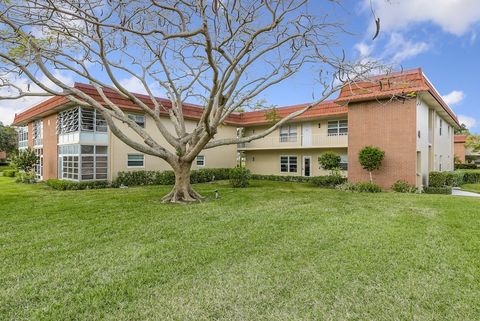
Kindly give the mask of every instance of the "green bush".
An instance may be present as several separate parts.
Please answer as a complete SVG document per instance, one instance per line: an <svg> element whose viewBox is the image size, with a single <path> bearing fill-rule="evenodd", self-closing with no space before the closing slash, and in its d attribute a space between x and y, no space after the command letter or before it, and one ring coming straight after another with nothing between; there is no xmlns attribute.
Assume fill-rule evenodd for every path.
<svg viewBox="0 0 480 321"><path fill-rule="evenodd" d="M354 192L367 193L377 193L382 192L382 190L380 186L372 182L364 182L354 183L346 182L342 184L341 184L336 187L337 190Z"/></svg>
<svg viewBox="0 0 480 321"><path fill-rule="evenodd" d="M446 172L445 175L445 185L453 187L457 187L462 185L464 182L464 177L465 173L460 171L455 171L453 172Z"/></svg>
<svg viewBox="0 0 480 321"><path fill-rule="evenodd" d="M360 151L358 157L360 163L363 169L368 170L370 177L370 181L372 181L372 171L379 169L382 161L385 155L384 151L377 147L371 146L364 146Z"/></svg>
<svg viewBox="0 0 480 321"><path fill-rule="evenodd" d="M31 184L36 183L36 173L33 171L23 172L25 171L20 171L16 173L16 182L20 183Z"/></svg>
<svg viewBox="0 0 480 321"><path fill-rule="evenodd" d="M467 171L462 171L464 175L463 178L463 183L466 184L475 184L480 183L480 171L478 170L465 170Z"/></svg>
<svg viewBox="0 0 480 321"><path fill-rule="evenodd" d="M3 176L8 177L15 177L15 176L17 172L16 170L12 169L7 169L3 171Z"/></svg>
<svg viewBox="0 0 480 321"><path fill-rule="evenodd" d="M403 180L398 180L391 187L393 191L401 193L415 193L417 190L416 186L408 183L407 181Z"/></svg>
<svg viewBox="0 0 480 321"><path fill-rule="evenodd" d="M355 184L356 186L356 191L360 192L373 193L377 193L382 192L382 190L380 186L372 182L360 182Z"/></svg>
<svg viewBox="0 0 480 321"><path fill-rule="evenodd" d="M249 181L251 177L251 174L249 170L245 168L239 167L237 167L230 170L230 182L233 187L238 188L244 188L248 186L249 185Z"/></svg>
<svg viewBox="0 0 480 321"><path fill-rule="evenodd" d="M429 187L442 187L446 185L446 182L447 176L445 172L441 172L433 171L429 173Z"/></svg>
<svg viewBox="0 0 480 321"><path fill-rule="evenodd" d="M330 188L334 188L338 185L345 183L348 179L340 175L336 174L337 175L318 176L314 177L311 178L310 182L314 185L319 187Z"/></svg>
<svg viewBox="0 0 480 321"><path fill-rule="evenodd" d="M459 163L461 164L454 164L454 168L457 169L477 169L477 165L475 164L463 163Z"/></svg>
<svg viewBox="0 0 480 321"><path fill-rule="evenodd" d="M54 179L50 179L46 181L46 185L51 187L57 190L78 190L93 189L97 189L106 188L111 186L108 181L85 181L79 182L64 180Z"/></svg>
<svg viewBox="0 0 480 321"><path fill-rule="evenodd" d="M175 184L175 176L174 172L169 170L165 171L148 171L141 170L135 171L119 172L117 178L112 184L114 186L131 186L154 185L171 185ZM211 182L215 180L224 180L229 179L231 169L227 168L214 168L210 169L191 170L190 180L192 184Z"/></svg>
<svg viewBox="0 0 480 321"><path fill-rule="evenodd" d="M284 182L310 182L312 179L312 177L296 176L292 176L284 175L286 176L276 175L268 175L252 174L250 179L259 180L279 181Z"/></svg>
<svg viewBox="0 0 480 321"><path fill-rule="evenodd" d="M339 168L341 160L341 157L337 154L333 152L328 151L324 153L323 153L319 156L318 161L321 167L322 168L326 170L333 170Z"/></svg>
<svg viewBox="0 0 480 321"><path fill-rule="evenodd" d="M448 195L452 194L452 187L448 186L444 186L440 187L428 187L424 188L424 193L429 194L448 194Z"/></svg>
<svg viewBox="0 0 480 321"><path fill-rule="evenodd" d="M38 157L36 156L34 151L30 148L27 149L19 152L19 153L13 160L13 164L17 170L27 172L27 173L32 171L37 161Z"/></svg>

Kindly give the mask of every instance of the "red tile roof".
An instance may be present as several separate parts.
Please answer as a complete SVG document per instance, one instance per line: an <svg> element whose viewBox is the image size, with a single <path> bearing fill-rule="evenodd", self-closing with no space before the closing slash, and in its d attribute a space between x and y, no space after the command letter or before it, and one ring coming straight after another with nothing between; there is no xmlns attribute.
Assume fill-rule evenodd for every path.
<svg viewBox="0 0 480 321"><path fill-rule="evenodd" d="M457 143L465 143L466 141L467 135L454 135L454 142Z"/></svg>
<svg viewBox="0 0 480 321"><path fill-rule="evenodd" d="M344 86L341 90L339 96L335 101L338 103L344 103L377 100L385 99L393 97L413 97L420 92L429 92L433 97L458 126L460 125L455 114L444 101L440 95L422 72L421 68L372 77L370 81L365 81L355 82Z"/></svg>
<svg viewBox="0 0 480 321"><path fill-rule="evenodd" d="M348 112L347 103L389 98L393 96L399 96L422 92L429 92L434 98L458 125L457 117L422 73L421 68L407 71L374 77L370 81L358 82L344 86L341 90L337 99L320 103L294 119L303 120L334 116L346 116ZM70 102L67 97L53 97L43 102L38 104L15 116L13 125L21 125L38 117L45 116ZM231 113L226 120L226 124L246 126L260 125L269 123L265 114L270 110ZM124 98L114 91L109 89L104 89L106 96L121 108L125 110L140 111L140 107L137 106L128 99ZM183 107L185 119L200 119L204 107L184 102ZM281 118L285 117L291 113L306 107L309 103L276 108L277 115ZM98 101L103 102L96 89L90 85L77 83L73 85ZM153 104L148 95L136 94L134 95L147 105L153 108ZM167 109L172 107L169 99L157 98ZM165 109L160 112L166 114Z"/></svg>

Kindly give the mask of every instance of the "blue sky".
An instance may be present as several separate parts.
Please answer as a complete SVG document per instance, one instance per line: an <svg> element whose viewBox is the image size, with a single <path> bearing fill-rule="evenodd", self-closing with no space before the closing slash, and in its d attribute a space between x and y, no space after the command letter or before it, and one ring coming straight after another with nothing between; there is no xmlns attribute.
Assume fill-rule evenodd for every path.
<svg viewBox="0 0 480 321"><path fill-rule="evenodd" d="M480 74L480 0L474 0L353 0L345 0L342 9L336 10L333 14L336 19L343 21L346 27L353 35L344 35L338 38L350 59L372 59L406 69L421 67L427 76L463 122L467 124L472 131L480 133L480 114L479 110L480 92L480 81L475 77ZM270 104L282 106L312 101L312 93L318 98L321 91L315 84L311 74L307 70L261 96ZM14 114L43 99L30 98L15 102L0 102L0 121L9 124L13 119ZM381 20L381 31L378 38L372 41L374 23L371 8ZM314 0L310 8L311 12L323 12L321 1ZM134 81L125 78L122 82L134 92L137 86Z"/></svg>

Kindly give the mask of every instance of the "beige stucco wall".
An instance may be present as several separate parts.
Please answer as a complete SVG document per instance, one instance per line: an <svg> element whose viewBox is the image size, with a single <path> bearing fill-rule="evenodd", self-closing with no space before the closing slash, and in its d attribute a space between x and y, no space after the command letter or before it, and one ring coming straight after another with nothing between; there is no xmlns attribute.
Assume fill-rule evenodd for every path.
<svg viewBox="0 0 480 321"><path fill-rule="evenodd" d="M109 130L109 179L114 179L119 171L140 170L171 170L170 166L163 160L157 157L145 155L145 167L128 168L127 163L128 154L142 154L128 146L115 136ZM202 168L231 168L236 166L237 162L237 149L236 145L228 145L205 150L199 154L205 156L205 164ZM153 120L149 117L145 117L145 128L156 141L172 152L174 148L170 146L158 130ZM232 137L236 137L236 127L228 126L220 126L214 139ZM134 138L137 142L142 142L142 139L131 129L128 126L117 121L117 124L128 137ZM196 122L187 119L186 123L187 131L191 131L196 126ZM173 125L168 118L164 118L166 127L174 133ZM200 168L194 162L192 169Z"/></svg>
<svg viewBox="0 0 480 321"><path fill-rule="evenodd" d="M330 172L319 168L318 157L323 153L327 151L333 151L340 155L347 155L347 148L339 148L337 149L298 149L276 150L267 150L245 151L245 165L253 174L272 175L299 176L303 175L302 171L303 159L304 156L311 156L311 176L327 175ZM280 156L297 156L297 173L282 173L280 170ZM342 173L346 176L346 171Z"/></svg>
<svg viewBox="0 0 480 321"><path fill-rule="evenodd" d="M343 147L347 147L348 143L348 139L347 135L341 136L327 136L328 121L337 120L346 120L348 116L325 119L320 119L311 121L295 122L288 123L292 126L296 126L297 134L297 138L296 142L280 142L280 130L279 128L263 138L251 142L244 145L248 148L269 148L302 147L303 145L302 139L303 127L306 126L310 126L312 134L312 137L310 146L316 146L325 148L329 147L334 148ZM244 129L244 136L248 136L260 133L271 126L264 125L262 126L249 127Z"/></svg>

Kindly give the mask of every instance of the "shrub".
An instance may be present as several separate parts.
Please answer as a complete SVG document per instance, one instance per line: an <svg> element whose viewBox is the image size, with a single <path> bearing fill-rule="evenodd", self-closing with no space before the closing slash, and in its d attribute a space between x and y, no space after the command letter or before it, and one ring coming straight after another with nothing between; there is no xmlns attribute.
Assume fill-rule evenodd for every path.
<svg viewBox="0 0 480 321"><path fill-rule="evenodd" d="M480 183L480 171L476 170L468 170L463 172L463 183L468 184L475 184Z"/></svg>
<svg viewBox="0 0 480 321"><path fill-rule="evenodd" d="M380 186L372 182L364 182L354 183L346 182L342 184L341 184L336 187L337 190L354 192L367 193L378 193L382 191L382 190Z"/></svg>
<svg viewBox="0 0 480 321"><path fill-rule="evenodd" d="M372 182L360 182L355 184L356 186L356 191L361 192L374 193L378 193L382 191L381 187L378 185Z"/></svg>
<svg viewBox="0 0 480 321"><path fill-rule="evenodd" d="M37 161L38 157L37 157L32 149L28 148L28 149L18 152L20 153L13 159L13 163L16 169L22 171L27 172L31 172L33 169Z"/></svg>
<svg viewBox="0 0 480 321"><path fill-rule="evenodd" d="M336 169L340 167L341 157L337 154L333 152L329 152L327 151L319 156L318 161L321 167L326 170L331 170L331 171Z"/></svg>
<svg viewBox="0 0 480 321"><path fill-rule="evenodd" d="M439 172L433 171L429 173L429 187L442 187L446 185L446 181L447 177L445 172Z"/></svg>
<svg viewBox="0 0 480 321"><path fill-rule="evenodd" d="M401 193L415 193L417 190L416 186L408 183L407 181L403 180L398 180L391 187L393 191Z"/></svg>
<svg viewBox="0 0 480 321"><path fill-rule="evenodd" d="M322 176L312 177L311 180L310 180L312 184L319 187L330 188L334 188L338 185L345 183L348 179L338 174L333 175Z"/></svg>
<svg viewBox="0 0 480 321"><path fill-rule="evenodd" d="M448 186L444 186L440 187L428 187L424 188L424 193L431 194L449 194L449 196L452 192L452 187Z"/></svg>
<svg viewBox="0 0 480 321"><path fill-rule="evenodd" d="M335 189L342 191L348 191L355 192L356 190L356 185L347 181L342 184L336 186Z"/></svg>
<svg viewBox="0 0 480 321"><path fill-rule="evenodd" d="M454 172L446 172L445 175L445 183L447 186L456 187L461 186L463 183L465 173L463 172L456 171Z"/></svg>
<svg viewBox="0 0 480 321"><path fill-rule="evenodd" d="M17 172L16 170L12 169L7 169L3 171L3 176L8 177L15 177L15 176Z"/></svg>
<svg viewBox="0 0 480 321"><path fill-rule="evenodd" d="M236 167L230 171L230 182L233 187L238 188L244 188L248 186L249 184L249 179L251 178L251 174L249 170L245 168L241 167Z"/></svg>
<svg viewBox="0 0 480 321"><path fill-rule="evenodd" d="M255 180L267 180L272 181L293 182L309 182L313 179L311 177L297 176L290 176L284 175L286 176L276 175L267 175L253 174L252 173L251 178Z"/></svg>
<svg viewBox="0 0 480 321"><path fill-rule="evenodd" d="M31 184L36 183L36 173L33 171L23 172L25 171L21 171L17 173L16 174L16 182L20 183Z"/></svg>
<svg viewBox="0 0 480 321"><path fill-rule="evenodd" d="M457 164L458 163L454 164L454 168L457 169L477 169L477 165L475 164L463 163Z"/></svg>
<svg viewBox="0 0 480 321"><path fill-rule="evenodd" d="M59 190L78 190L93 189L97 189L106 188L112 186L106 181L85 181L79 182L63 180L55 179L50 179L46 181L46 184L54 189Z"/></svg>
<svg viewBox="0 0 480 321"><path fill-rule="evenodd" d="M122 185L129 186L156 185L171 185L175 184L175 176L174 172L169 170L165 171L147 171L142 170L136 171L119 172L117 178L111 185L118 186ZM210 182L216 180L222 180L229 179L231 169L227 168L219 168L215 169L205 169L193 170L191 171L190 180L192 184Z"/></svg>
<svg viewBox="0 0 480 321"><path fill-rule="evenodd" d="M359 161L362 167L369 172L370 178L371 183L372 181L372 171L379 169L382 161L385 155L385 152L377 147L371 146L366 146L360 150L359 155Z"/></svg>

